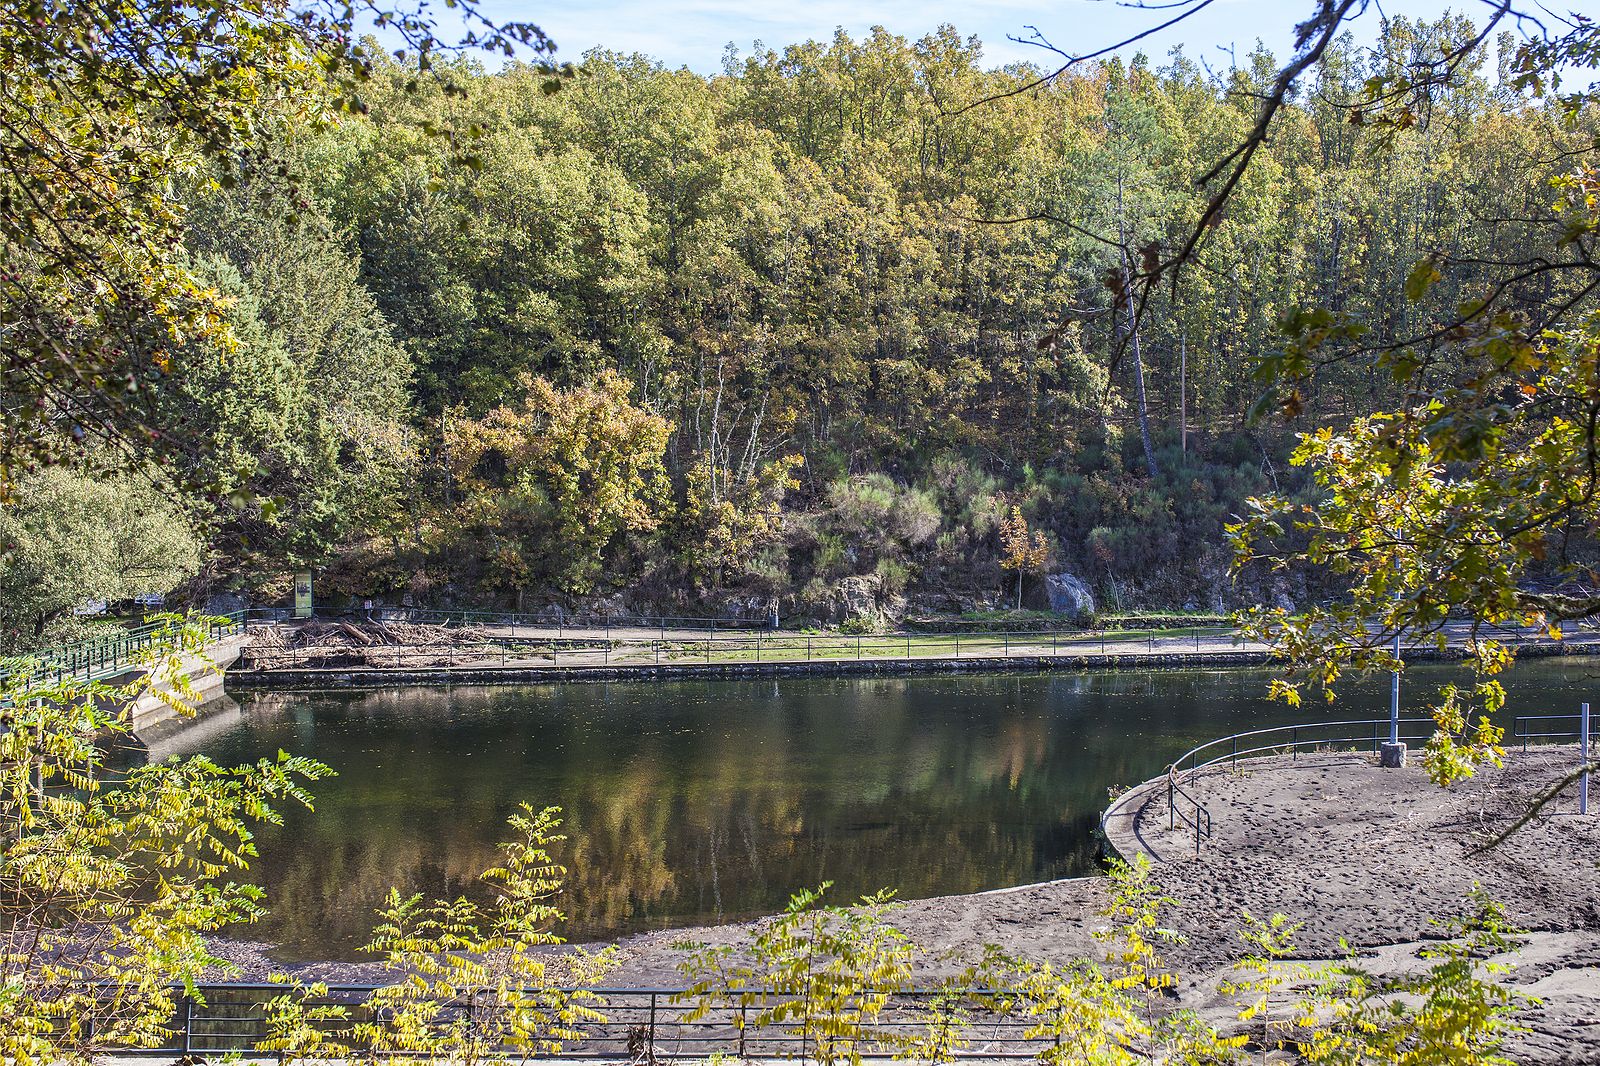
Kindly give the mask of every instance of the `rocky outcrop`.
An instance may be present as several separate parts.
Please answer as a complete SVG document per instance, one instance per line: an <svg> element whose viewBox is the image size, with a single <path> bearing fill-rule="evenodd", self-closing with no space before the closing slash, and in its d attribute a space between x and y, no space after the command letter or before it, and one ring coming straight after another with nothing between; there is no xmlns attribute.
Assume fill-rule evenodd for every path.
<svg viewBox="0 0 1600 1066"><path fill-rule="evenodd" d="M1094 596L1086 583L1071 573L1048 574L1045 581L1050 610L1079 619L1085 619L1093 615L1095 608Z"/></svg>

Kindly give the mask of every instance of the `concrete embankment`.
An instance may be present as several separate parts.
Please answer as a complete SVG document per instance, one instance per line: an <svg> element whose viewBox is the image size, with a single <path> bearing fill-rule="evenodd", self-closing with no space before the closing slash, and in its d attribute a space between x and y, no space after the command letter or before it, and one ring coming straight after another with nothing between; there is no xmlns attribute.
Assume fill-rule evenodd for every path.
<svg viewBox="0 0 1600 1066"><path fill-rule="evenodd" d="M227 636L208 645L203 652L184 655L180 667L190 691L188 696L181 696L171 683L159 679L135 700L132 708L131 723L135 730L140 730L179 714L168 700L175 700L197 707L210 703L223 696L227 670L238 660L249 639L243 632ZM143 668L136 668L119 675L103 679L110 685L121 685L136 681L143 673Z"/></svg>
<svg viewBox="0 0 1600 1066"><path fill-rule="evenodd" d="M439 684L546 683L561 681L659 680L705 678L722 679L818 675L892 675L993 672L1263 665L1270 660L1263 652L1239 650L1196 653L1033 655L958 658L954 657L818 659L808 661L597 665L550 667L467 665L420 668L282 668L230 671L227 684L237 687L282 686L327 686L376 687L411 684Z"/></svg>

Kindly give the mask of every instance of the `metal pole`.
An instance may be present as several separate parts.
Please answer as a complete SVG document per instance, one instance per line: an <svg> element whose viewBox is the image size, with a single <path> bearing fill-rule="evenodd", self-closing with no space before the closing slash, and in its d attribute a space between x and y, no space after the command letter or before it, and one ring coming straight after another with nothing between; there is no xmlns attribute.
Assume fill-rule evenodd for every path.
<svg viewBox="0 0 1600 1066"><path fill-rule="evenodd" d="M1392 745L1399 743L1399 712L1400 672L1398 667L1401 653L1401 629L1397 626L1393 643L1393 653L1398 668L1393 673L1391 681L1390 732L1389 741ZM1395 560L1396 581L1394 599L1398 603L1402 597L1402 592L1399 579L1401 571L1400 560L1398 555Z"/></svg>
<svg viewBox="0 0 1600 1066"><path fill-rule="evenodd" d="M1392 674L1391 684L1390 723L1389 742L1396 745L1399 740L1399 708L1400 686L1400 673L1397 668ZM1398 662L1400 654L1400 634L1397 628L1394 640L1393 653Z"/></svg>
<svg viewBox="0 0 1600 1066"><path fill-rule="evenodd" d="M1581 705L1580 720L1580 757L1583 765L1587 766L1589 761L1590 717L1590 705L1586 702ZM1586 769L1580 777L1579 792L1579 814L1588 814L1589 773Z"/></svg>

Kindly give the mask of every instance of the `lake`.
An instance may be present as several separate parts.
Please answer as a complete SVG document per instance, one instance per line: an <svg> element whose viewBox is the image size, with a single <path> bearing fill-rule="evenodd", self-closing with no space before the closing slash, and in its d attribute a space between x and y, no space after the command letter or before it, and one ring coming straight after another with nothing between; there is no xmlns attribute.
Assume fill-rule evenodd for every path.
<svg viewBox="0 0 1600 1066"><path fill-rule="evenodd" d="M564 807L568 840L558 855L572 870L564 903L572 940L602 939L637 931L744 918L774 911L794 889L831 880L838 900L890 886L908 898L977 891L1098 871L1095 828L1110 788L1146 780L1195 743L1240 730L1322 717L1363 718L1387 714L1387 680L1349 688L1332 712L1318 704L1295 712L1264 699L1267 673L1260 670L1146 671L410 688L369 691L242 691L205 718L151 745L153 757L202 751L225 765L273 756L279 749L318 758L340 774L316 785L316 811L288 810L284 827L263 830L254 875L267 890L271 916L248 935L277 942L282 959L355 959L386 889L453 895L471 891L519 801ZM1594 659L1527 661L1509 679L1512 713L1569 713L1580 699L1600 695ZM1415 713L1452 668L1420 665L1408 672L1406 707Z"/></svg>

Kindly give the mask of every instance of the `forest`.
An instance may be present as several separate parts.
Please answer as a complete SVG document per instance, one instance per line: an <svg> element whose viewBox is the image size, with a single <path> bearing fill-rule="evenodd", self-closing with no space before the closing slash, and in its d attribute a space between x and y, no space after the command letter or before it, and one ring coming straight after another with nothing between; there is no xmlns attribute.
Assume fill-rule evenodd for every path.
<svg viewBox="0 0 1600 1066"><path fill-rule="evenodd" d="M1225 525L1259 494L1311 499L1320 490L1290 458L1300 435L1401 405L1405 378L1374 359L1331 360L1284 400L1266 382L1304 339L1349 319L1386 341L1438 330L1512 264L1543 254L1577 154L1595 145L1595 112L1531 90L1511 67L1515 46L1464 48L1478 31L1464 16L1386 20L1376 42L1343 35L1302 79L1177 282L1134 287L1161 249L1182 245L1211 202L1200 178L1247 136L1281 63L1260 47L1220 70L1175 52L1085 63L1024 93L1035 67L991 68L979 42L946 25L915 42L884 32L746 53L730 45L716 77L669 69L647 57L596 52L554 77L540 64L454 58L427 77L373 45L373 75L350 97L333 85L287 86L254 103L271 135L237 167L208 164L175 174L183 269L224 321L179 338L148 408L152 436L182 443L137 470L45 465L19 473L0 523L11 561L0 578L0 629L13 647L70 637L79 603L173 589L193 604L281 602L297 570L315 572L319 602L767 616L796 622L882 624L916 613L1054 606L1047 574L1077 577L1104 611L1222 612L1257 603L1292 608L1331 594L1319 567L1231 569ZM1399 121L1365 121L1357 102L1458 52L1465 57ZM1534 306L1587 299L1574 277L1545 270L1517 278L1515 296ZM1419 284L1417 264L1443 259L1453 268Z"/></svg>

